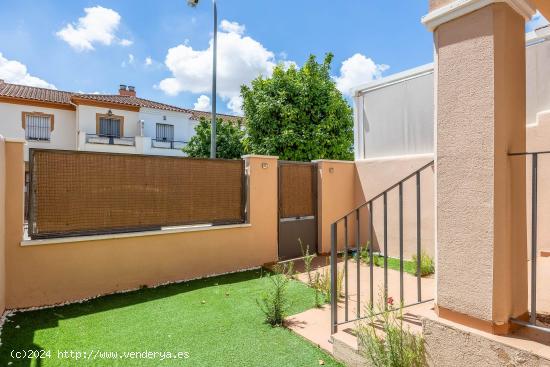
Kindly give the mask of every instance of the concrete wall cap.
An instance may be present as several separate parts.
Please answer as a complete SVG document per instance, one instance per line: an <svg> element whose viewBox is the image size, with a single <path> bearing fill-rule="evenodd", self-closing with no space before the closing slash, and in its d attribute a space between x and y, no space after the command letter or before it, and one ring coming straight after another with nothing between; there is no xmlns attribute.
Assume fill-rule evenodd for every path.
<svg viewBox="0 0 550 367"><path fill-rule="evenodd" d="M217 226L207 225L182 226L180 227L165 227L164 229L151 231L133 232L110 234L84 236L64 237L47 239L27 240L20 241L20 246L24 247L27 246L48 245L59 244L73 244L79 242L86 242L102 240L116 239L137 237L167 235L182 233L202 231L227 230L241 228L247 228L253 226L249 223L241 223L243 224L221 225Z"/></svg>
<svg viewBox="0 0 550 367"><path fill-rule="evenodd" d="M415 159L423 159L421 158L430 159L434 159L435 155L432 153L425 153L421 154L410 154L406 155L390 156L376 157L357 160L359 162L371 162L388 161L403 160L403 161Z"/></svg>
<svg viewBox="0 0 550 367"><path fill-rule="evenodd" d="M313 160L310 162L315 163L321 163L325 162L330 163L338 163L351 164L355 164L355 161L334 160L324 159L320 159L318 160Z"/></svg>
<svg viewBox="0 0 550 367"><path fill-rule="evenodd" d="M279 159L279 157L277 156L262 155L248 154L249 155L244 155L240 157L244 159L247 158L253 158L270 159Z"/></svg>
<svg viewBox="0 0 550 367"><path fill-rule="evenodd" d="M434 31L439 26L452 20L473 12L494 3L506 3L519 14L528 20L536 13L536 10L528 0L455 0L455 1L434 10L422 17L421 21L430 31Z"/></svg>
<svg viewBox="0 0 550 367"><path fill-rule="evenodd" d="M25 144L26 142L26 140L21 138L4 138L5 143L6 142L15 143L21 143Z"/></svg>

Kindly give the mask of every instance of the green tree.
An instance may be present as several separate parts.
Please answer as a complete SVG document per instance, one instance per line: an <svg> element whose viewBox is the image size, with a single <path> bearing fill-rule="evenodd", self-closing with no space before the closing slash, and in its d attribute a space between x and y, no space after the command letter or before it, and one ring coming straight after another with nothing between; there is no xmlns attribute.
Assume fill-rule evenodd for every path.
<svg viewBox="0 0 550 367"><path fill-rule="evenodd" d="M218 158L233 159L240 158L245 152L243 144L244 133L241 122L234 122L218 119L217 122L217 133L216 156ZM203 118L201 118L198 124L195 128L195 134L190 140L187 146L182 149L184 153L191 157L202 158L206 158L210 157L210 139L211 129L210 122Z"/></svg>
<svg viewBox="0 0 550 367"><path fill-rule="evenodd" d="M259 77L252 82L250 87L246 86L241 87L241 92L247 128L246 146L249 151L255 154L276 155L285 160L307 161L315 159L330 159L349 160L353 159L352 149L353 143L353 119L352 110L337 88L330 75L330 69L333 55L329 52L321 65L312 54L302 68L291 66L287 68L281 64L275 67L271 78Z"/></svg>

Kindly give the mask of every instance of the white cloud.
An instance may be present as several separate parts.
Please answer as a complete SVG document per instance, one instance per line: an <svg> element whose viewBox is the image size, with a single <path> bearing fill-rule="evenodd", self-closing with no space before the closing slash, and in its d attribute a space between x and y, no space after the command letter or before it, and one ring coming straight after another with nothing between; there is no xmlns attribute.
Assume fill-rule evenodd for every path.
<svg viewBox="0 0 550 367"><path fill-rule="evenodd" d="M37 77L30 75L25 64L15 60L9 60L0 53L0 79L2 79L6 82L11 83L53 89L57 89L54 85L47 82Z"/></svg>
<svg viewBox="0 0 550 367"><path fill-rule="evenodd" d="M228 33L235 33L240 35L244 34L246 27L236 22L231 22L226 20L222 20L220 26L221 30Z"/></svg>
<svg viewBox="0 0 550 367"><path fill-rule="evenodd" d="M126 61L127 60L122 61L121 66L121 67L125 68L128 65L133 65L135 60L135 59L134 55L130 53L129 55L128 53L128 60Z"/></svg>
<svg viewBox="0 0 550 367"><path fill-rule="evenodd" d="M218 61L217 78L218 82L217 89L218 95L226 102L229 109L236 113L241 113L240 87L244 84L248 84L259 75L270 76L276 63L274 53L266 49L262 44L248 36L243 35L245 27L237 23L224 21L218 36ZM185 44L181 44L168 50L165 63L173 76L160 81L158 87L168 95L176 95L182 92L201 93L207 93L211 92L212 54L212 40L210 40L209 48L202 50L197 50Z"/></svg>
<svg viewBox="0 0 550 367"><path fill-rule="evenodd" d="M153 63L153 61L151 57L149 56L147 57L146 57L144 62L145 66L151 66Z"/></svg>
<svg viewBox="0 0 550 367"><path fill-rule="evenodd" d="M200 95L197 100L194 104L194 109L200 111L209 111L211 110L211 106L210 99L208 96L204 95Z"/></svg>
<svg viewBox="0 0 550 367"><path fill-rule="evenodd" d="M55 34L66 42L74 49L78 51L87 51L94 50L94 44L110 45L116 38L115 32L116 32L120 23L121 17L116 11L99 6L84 9L86 16L79 18L77 23L70 23ZM131 41L123 39L120 43L127 46Z"/></svg>
<svg viewBox="0 0 550 367"><path fill-rule="evenodd" d="M373 80L381 78L383 72L389 68L389 65L377 64L370 58L368 58L361 54L357 53L345 61L344 60L340 69L340 76L334 78L338 89L345 95L349 95L351 88L355 87Z"/></svg>
<svg viewBox="0 0 550 367"><path fill-rule="evenodd" d="M119 41L119 44L122 46L127 47L132 45L133 43L133 41L127 39L123 39Z"/></svg>

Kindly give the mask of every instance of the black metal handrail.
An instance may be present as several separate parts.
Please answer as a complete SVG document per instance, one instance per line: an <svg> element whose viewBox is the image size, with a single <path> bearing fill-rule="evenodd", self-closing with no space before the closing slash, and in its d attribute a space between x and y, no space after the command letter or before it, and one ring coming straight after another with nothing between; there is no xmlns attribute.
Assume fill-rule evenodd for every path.
<svg viewBox="0 0 550 367"><path fill-rule="evenodd" d="M428 163L404 178L395 184L386 189L382 192L374 196L370 199L364 203L356 207L334 222L338 222L342 220L346 217L367 206L369 202L371 202L381 197L386 193L394 189L404 182L415 176L419 172L421 172L434 164L433 160Z"/></svg>
<svg viewBox="0 0 550 367"><path fill-rule="evenodd" d="M538 246L537 241L538 219L538 156L544 154L550 154L550 151L538 151L534 152L512 152L508 155L513 157L524 156L532 156L531 187L531 272L530 276L531 280L530 291L530 313L528 322L513 318L510 320L514 323L541 331L550 332L550 328L537 325L537 268Z"/></svg>
<svg viewBox="0 0 550 367"><path fill-rule="evenodd" d="M94 134L86 133L86 142L89 143L89 139L92 138L104 138L109 139L108 142L109 145L125 145L127 144L115 144L115 140L131 142L133 146L135 143L135 138L133 137L126 137L118 135L106 134Z"/></svg>
<svg viewBox="0 0 550 367"><path fill-rule="evenodd" d="M183 146L189 143L186 141L171 140L163 139L151 139L151 143L152 147L158 148L173 149L179 149L174 147L176 146L174 145L180 144ZM160 146L156 146L154 143L156 142L161 143L168 143L171 145L168 147Z"/></svg>
<svg viewBox="0 0 550 367"><path fill-rule="evenodd" d="M399 192L399 244L400 298L403 308L430 301L434 299L423 300L421 292L421 255L422 251L421 240L421 185L420 176L423 171L434 164L433 160L418 169L348 213L331 224L331 255L330 259L331 273L331 333L336 333L339 325L362 319L361 314L360 275L361 253L360 228L360 210L366 207L369 212L369 240L368 244L370 280L370 307L374 306L374 266L373 235L374 231L373 220L373 201L383 198L384 238L384 301L387 306L388 292L388 251L387 230L388 224L387 197L389 192L398 187ZM414 176L416 181L417 249L417 302L404 305L404 267L403 244L404 240L403 201L403 184ZM348 258L348 254L351 249L348 245L348 219L352 214L355 218L355 248L357 261L356 318L350 319L349 315ZM344 309L345 315L344 322L338 322L338 309L337 304L338 300L337 281L338 272L337 265L338 252L337 247L337 225L344 221Z"/></svg>

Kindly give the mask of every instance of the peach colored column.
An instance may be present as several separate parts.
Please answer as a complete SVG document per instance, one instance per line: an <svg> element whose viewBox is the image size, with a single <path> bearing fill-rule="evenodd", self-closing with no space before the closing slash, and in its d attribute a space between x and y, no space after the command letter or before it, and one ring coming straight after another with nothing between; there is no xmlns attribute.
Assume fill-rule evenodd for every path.
<svg viewBox="0 0 550 367"><path fill-rule="evenodd" d="M5 188L6 178L6 172L5 168L6 162L5 147L6 143L3 136L0 135L0 315L4 312L6 303L5 296L5 278L6 274L5 263L5 222L6 218L5 203L5 198L6 192Z"/></svg>
<svg viewBox="0 0 550 367"><path fill-rule="evenodd" d="M318 198L317 221L318 219L318 252L324 254L330 253L331 243L330 232L331 224L357 207L364 202L364 198L361 192L355 165L353 161L317 160L318 177L317 175L318 190L317 194ZM350 215L348 226L348 242L352 248L355 246L355 217ZM342 220L338 227L338 247L340 250L344 248L344 225Z"/></svg>
<svg viewBox="0 0 550 367"><path fill-rule="evenodd" d="M534 11L530 2L517 0L511 1L459 1L431 0L432 12L422 20L434 32L436 87L436 177L437 309L440 316L494 333L508 333L510 317L525 317L527 310L527 264L526 239L525 165L521 159L512 161L507 154L511 151L525 151L526 140L525 125L525 21Z"/></svg>

